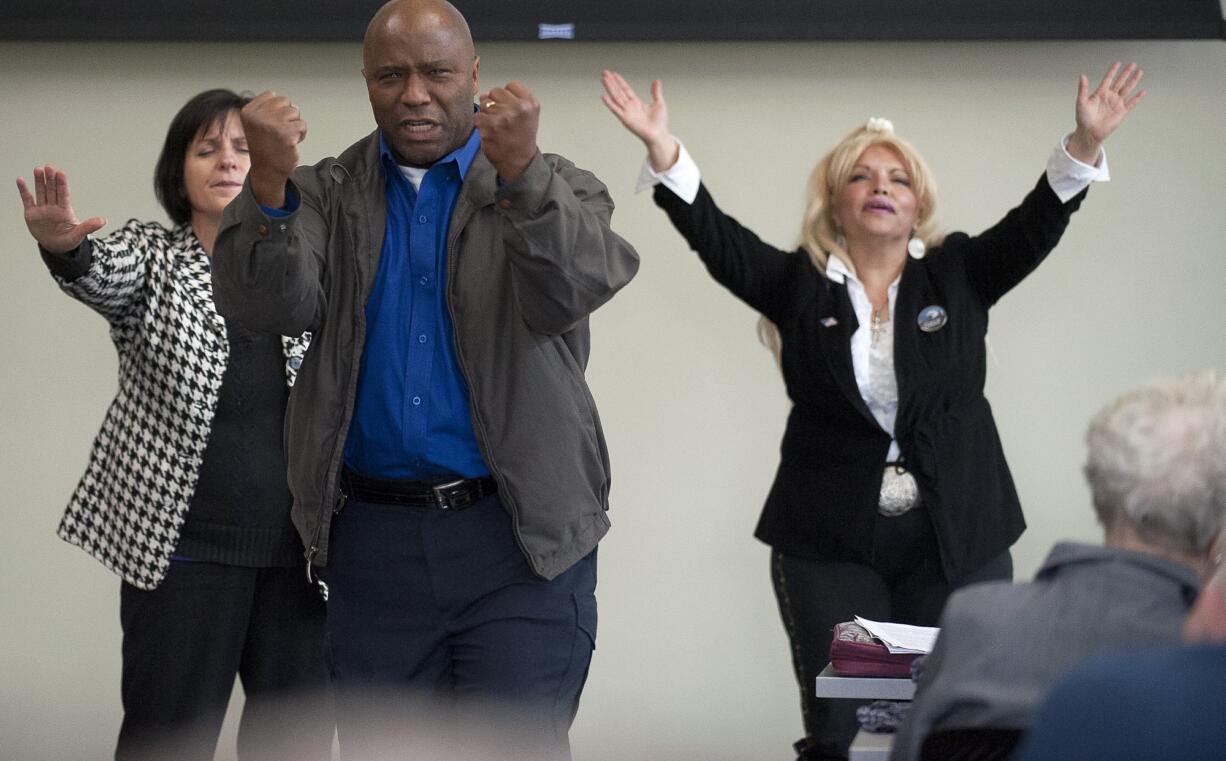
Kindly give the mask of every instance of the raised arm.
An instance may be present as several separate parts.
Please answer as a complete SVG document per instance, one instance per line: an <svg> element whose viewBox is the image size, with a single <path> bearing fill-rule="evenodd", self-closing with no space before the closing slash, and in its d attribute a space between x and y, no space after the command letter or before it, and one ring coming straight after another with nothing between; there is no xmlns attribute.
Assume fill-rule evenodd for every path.
<svg viewBox="0 0 1226 761"><path fill-rule="evenodd" d="M720 209L700 182L698 167L669 130L667 108L660 79L652 82L652 103L645 103L621 75L606 69L602 74L603 102L628 131L642 141L648 152L647 163L651 170L640 175L640 190L657 182L653 199L668 215L675 228L685 237L691 249L698 253L712 276L739 298L772 320L778 321L792 302L789 295L794 287L798 263L808 266L806 262L761 240L757 235Z"/></svg>
<svg viewBox="0 0 1226 761"><path fill-rule="evenodd" d="M313 194L293 184L290 179L299 159L298 145L305 137L308 129L297 107L286 97L265 90L240 111L252 163L245 188L225 210L213 253L214 298L219 312L257 330L295 336L318 326L325 301L321 278L326 225Z"/></svg>
<svg viewBox="0 0 1226 761"><path fill-rule="evenodd" d="M65 254L77 249L88 235L102 228L106 222L102 217L94 217L79 222L71 205L68 177L66 173L49 164L44 167L37 167L33 169L34 191L30 192L23 176L16 179L18 191L24 208L24 218L29 232L43 250L53 254Z"/></svg>
<svg viewBox="0 0 1226 761"><path fill-rule="evenodd" d="M1057 244L1072 214L1079 206L1090 183L1105 174L1104 143L1146 93L1137 88L1144 74L1133 62L1122 68L1117 62L1112 64L1096 89L1090 92L1086 75L1080 76L1075 106L1075 129L1053 154L1044 177L1022 203L996 225L970 241L966 263L967 277L990 305L1030 273ZM955 242L955 236L950 236L947 247Z"/></svg>
<svg viewBox="0 0 1226 761"><path fill-rule="evenodd" d="M602 83L606 91L601 100L626 128L643 142L648 152L648 159L654 172L664 172L676 164L680 151L678 143L669 131L668 114L661 80L653 80L651 87L652 102L648 104L642 101L629 84L619 73L607 69L602 71Z"/></svg>
<svg viewBox="0 0 1226 761"><path fill-rule="evenodd" d="M101 216L79 221L72 207L67 173L49 164L33 170L34 187L32 193L24 178L17 178L17 187L24 209L24 218L31 236L36 240L46 266L64 291L100 314L115 325L140 313L143 307L142 286L148 270L148 260L154 249L164 242L164 230L157 225L132 221L120 229L98 240L87 238L107 223Z"/></svg>
<svg viewBox="0 0 1226 761"><path fill-rule="evenodd" d="M307 136L307 126L298 109L288 98L271 91L265 91L254 98L241 110L240 114L248 144L251 166L249 172L250 186L258 203L269 208L280 209L286 204L285 190L287 183L299 160L298 146Z"/></svg>
<svg viewBox="0 0 1226 761"><path fill-rule="evenodd" d="M501 183L496 193L497 208L508 222L502 239L512 269L517 303L526 323L535 330L552 335L566 332L613 296L637 272L639 261L636 251L610 228L613 204L605 186L592 174L559 157L542 155L536 144L540 105L523 83L514 81L479 96L481 112L474 116L474 126L480 131L482 152L497 171Z"/></svg>
<svg viewBox="0 0 1226 761"><path fill-rule="evenodd" d="M1143 76L1143 71L1134 63L1130 63L1120 72L1121 62L1114 62L1096 89L1090 93L1086 74L1080 75L1075 108L1076 127L1067 143L1067 149L1072 156L1083 163L1092 165L1097 163L1103 143L1123 121L1127 115L1146 94L1144 90L1136 90Z"/></svg>

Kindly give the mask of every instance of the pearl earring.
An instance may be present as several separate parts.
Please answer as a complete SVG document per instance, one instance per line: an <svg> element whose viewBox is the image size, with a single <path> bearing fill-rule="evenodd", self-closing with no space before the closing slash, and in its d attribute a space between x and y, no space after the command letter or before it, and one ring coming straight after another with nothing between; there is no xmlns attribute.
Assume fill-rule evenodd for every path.
<svg viewBox="0 0 1226 761"><path fill-rule="evenodd" d="M915 259L922 259L926 253L926 247L923 240L913 235L908 241L907 246L907 250L910 256Z"/></svg>

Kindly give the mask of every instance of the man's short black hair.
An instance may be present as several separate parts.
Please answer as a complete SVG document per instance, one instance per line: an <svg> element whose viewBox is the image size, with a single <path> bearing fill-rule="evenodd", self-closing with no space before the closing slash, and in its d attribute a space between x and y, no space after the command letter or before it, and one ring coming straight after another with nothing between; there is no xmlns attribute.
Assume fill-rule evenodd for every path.
<svg viewBox="0 0 1226 761"><path fill-rule="evenodd" d="M224 123L233 111L240 109L251 100L250 96L238 94L228 89L213 89L202 92L190 99L177 113L169 126L164 144L155 168L154 187L156 197L173 222L180 225L188 223L191 219L192 209L184 187L184 164L189 147L200 132L218 122Z"/></svg>

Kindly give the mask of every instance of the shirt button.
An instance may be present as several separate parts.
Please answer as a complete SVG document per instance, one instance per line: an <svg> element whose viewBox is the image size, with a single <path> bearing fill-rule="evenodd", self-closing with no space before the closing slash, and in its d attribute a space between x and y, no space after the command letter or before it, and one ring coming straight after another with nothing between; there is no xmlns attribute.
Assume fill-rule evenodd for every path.
<svg viewBox="0 0 1226 761"><path fill-rule="evenodd" d="M298 370L300 367L302 362L302 358L298 356L295 356L290 358L288 363L291 369Z"/></svg>
<svg viewBox="0 0 1226 761"><path fill-rule="evenodd" d="M411 401L414 406L420 406L422 401L420 397L418 396L414 396Z"/></svg>
<svg viewBox="0 0 1226 761"><path fill-rule="evenodd" d="M426 215L421 215L417 220L421 223L425 223L429 220L428 219Z"/></svg>
<svg viewBox="0 0 1226 761"><path fill-rule="evenodd" d="M258 236L262 237L266 237L269 233L269 228L265 225L262 224L258 226L256 231Z"/></svg>
<svg viewBox="0 0 1226 761"><path fill-rule="evenodd" d="M425 286L429 284L429 277L427 276L422 276L419 281L421 285Z"/></svg>
<svg viewBox="0 0 1226 761"><path fill-rule="evenodd" d="M499 202L500 209L507 209L511 208L512 203L509 199L505 199Z"/></svg>
<svg viewBox="0 0 1226 761"><path fill-rule="evenodd" d="M428 341L427 335L423 334L422 334L418 336L418 340L420 344L424 344Z"/></svg>

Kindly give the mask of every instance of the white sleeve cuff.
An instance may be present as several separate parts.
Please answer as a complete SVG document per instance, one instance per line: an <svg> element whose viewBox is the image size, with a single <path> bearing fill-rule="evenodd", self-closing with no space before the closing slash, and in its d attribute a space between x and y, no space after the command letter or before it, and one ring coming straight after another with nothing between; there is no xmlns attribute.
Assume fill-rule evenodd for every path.
<svg viewBox="0 0 1226 761"><path fill-rule="evenodd" d="M692 204L696 197L701 179L699 169L681 141L675 138L679 149L679 155L673 166L662 172L654 172L647 158L643 162L636 185L635 193L640 192L661 183L688 204Z"/></svg>
<svg viewBox="0 0 1226 761"><path fill-rule="evenodd" d="M1069 136L1065 136L1054 149L1047 163L1046 174L1049 184L1062 202L1068 201L1094 182L1106 182L1111 179L1105 149L1101 149L1095 166L1088 165L1076 159L1069 154L1066 147Z"/></svg>

